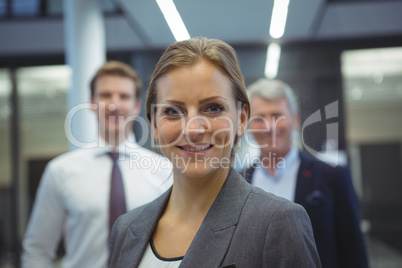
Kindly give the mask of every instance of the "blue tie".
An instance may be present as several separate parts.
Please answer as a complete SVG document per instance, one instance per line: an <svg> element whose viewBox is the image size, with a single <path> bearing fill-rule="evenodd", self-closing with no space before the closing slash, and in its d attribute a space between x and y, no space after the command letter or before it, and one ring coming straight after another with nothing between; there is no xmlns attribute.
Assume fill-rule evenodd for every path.
<svg viewBox="0 0 402 268"><path fill-rule="evenodd" d="M119 152L109 152L108 155L112 158L113 162L112 172L111 179L110 196L109 207L109 231L111 231L114 224L118 217L126 212L126 205L124 188L122 176L120 169L118 165L117 160L119 156Z"/></svg>

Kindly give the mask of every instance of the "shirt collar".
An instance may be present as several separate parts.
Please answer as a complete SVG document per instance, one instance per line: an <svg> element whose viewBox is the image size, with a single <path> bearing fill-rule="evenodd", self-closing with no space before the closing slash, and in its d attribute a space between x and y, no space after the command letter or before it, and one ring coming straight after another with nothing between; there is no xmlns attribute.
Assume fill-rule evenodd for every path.
<svg viewBox="0 0 402 268"><path fill-rule="evenodd" d="M111 147L100 135L98 138L98 147L94 148L94 152L96 156L100 156L112 151L119 152L119 154L129 156L131 152L141 146L136 143L135 135L132 132L125 141L121 143L116 147Z"/></svg>
<svg viewBox="0 0 402 268"><path fill-rule="evenodd" d="M275 176L272 176L268 171L264 169L264 170L270 178L271 177L276 180L279 180L283 175L289 167L290 167L297 161L299 156L297 148L293 147L292 146L290 150L285 156L282 161L272 164L275 164ZM261 167L261 163L259 163L260 168Z"/></svg>
<svg viewBox="0 0 402 268"><path fill-rule="evenodd" d="M286 158L284 158L286 162L286 166L288 166L288 167L292 165L298 158L299 157L297 148L293 147L291 149L285 157Z"/></svg>

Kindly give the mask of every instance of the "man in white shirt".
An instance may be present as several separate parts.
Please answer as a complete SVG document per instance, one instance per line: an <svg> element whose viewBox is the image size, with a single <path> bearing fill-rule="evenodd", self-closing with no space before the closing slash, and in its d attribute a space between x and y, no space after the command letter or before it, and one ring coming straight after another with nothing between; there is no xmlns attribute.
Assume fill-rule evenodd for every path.
<svg viewBox="0 0 402 268"><path fill-rule="evenodd" d="M258 161L245 171L246 180L268 192L270 192L302 205L310 216L318 252L320 256L322 267L368 267L367 253L363 236L360 230L360 220L358 202L352 183L349 168L340 166L334 167L301 152L292 144L292 133L299 128L300 122L297 101L291 88L281 81L277 80L260 79L248 87L251 111L249 130L260 148L261 153Z"/></svg>
<svg viewBox="0 0 402 268"><path fill-rule="evenodd" d="M106 145L90 149L82 149L64 154L52 160L48 165L43 175L23 243L24 251L22 261L24 267L52 267L60 240L64 239L65 255L62 261L63 268L89 267L108 268L109 246L109 232L114 220L109 222L113 190L115 186L111 186L112 177L119 177L119 192L116 199L123 199L123 211L128 211L151 201L167 190L171 184L171 164L167 159L138 145L132 132L134 117L140 113L140 93L142 85L135 71L129 66L121 62L111 61L100 68L93 78L90 85L93 110L97 115L99 127L99 144ZM110 157L114 153L117 157L117 163ZM112 168L114 173L116 167L119 175L112 175Z"/></svg>

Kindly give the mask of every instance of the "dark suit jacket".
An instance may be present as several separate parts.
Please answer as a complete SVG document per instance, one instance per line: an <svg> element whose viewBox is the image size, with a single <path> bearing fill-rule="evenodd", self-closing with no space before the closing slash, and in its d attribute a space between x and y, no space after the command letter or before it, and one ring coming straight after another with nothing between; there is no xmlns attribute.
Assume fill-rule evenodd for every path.
<svg viewBox="0 0 402 268"><path fill-rule="evenodd" d="M360 220L358 203L352 183L351 176L348 168L342 167L333 167L317 159L310 157L303 153L300 153L301 164L298 172L295 197L295 202L303 206L309 215L313 226L315 240L320 257L322 266L326 268L337 267L347 268L368 267L368 262L366 248L363 236L360 230ZM255 164L252 167L246 170L245 179L250 183L255 169Z"/></svg>
<svg viewBox="0 0 402 268"><path fill-rule="evenodd" d="M310 221L306 212L302 207L294 203L265 192L258 188L249 185L236 171L232 170L205 218L182 261L180 267L205 267L209 268L218 267L312 267L321 267L318 254L315 245ZM170 195L170 190L156 200L132 211L120 217L114 225L111 236L111 267L137 267L151 238L157 223L164 210Z"/></svg>

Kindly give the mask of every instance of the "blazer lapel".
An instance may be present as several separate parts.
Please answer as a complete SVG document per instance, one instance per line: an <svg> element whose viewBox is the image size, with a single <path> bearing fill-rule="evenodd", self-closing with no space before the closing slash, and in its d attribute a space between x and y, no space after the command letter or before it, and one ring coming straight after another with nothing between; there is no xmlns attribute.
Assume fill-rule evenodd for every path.
<svg viewBox="0 0 402 268"><path fill-rule="evenodd" d="M301 205L306 209L310 216L312 212L310 209L321 205L327 203L327 198L324 193L320 189L319 185L320 177L320 172L318 172L313 160L301 153L300 156L301 161L300 168L298 173L297 184L296 189L295 202Z"/></svg>
<svg viewBox="0 0 402 268"><path fill-rule="evenodd" d="M181 263L180 267L219 267L223 260L229 247L236 227L244 204L252 187L236 172L232 168L226 181L217 197L212 205Z"/></svg>
<svg viewBox="0 0 402 268"><path fill-rule="evenodd" d="M302 205L305 204L305 200L307 195L308 195L314 191L316 187L315 177L313 177L317 174L313 174L313 162L308 159L304 154L300 152L299 154L300 158L300 165L297 177L296 188L295 198L295 202Z"/></svg>
<svg viewBox="0 0 402 268"><path fill-rule="evenodd" d="M120 263L124 263L132 265L132 267L138 267L144 253L152 235L158 221L165 208L167 202L171 192L171 188L161 196L154 201L148 204L146 209L143 210L141 214L138 215L137 219L129 228L130 230L127 234L123 243L121 250L123 252L131 252L128 254L122 254L120 255L125 256L126 260L121 260ZM138 250L133 251L133 248L137 248Z"/></svg>

